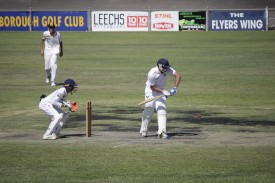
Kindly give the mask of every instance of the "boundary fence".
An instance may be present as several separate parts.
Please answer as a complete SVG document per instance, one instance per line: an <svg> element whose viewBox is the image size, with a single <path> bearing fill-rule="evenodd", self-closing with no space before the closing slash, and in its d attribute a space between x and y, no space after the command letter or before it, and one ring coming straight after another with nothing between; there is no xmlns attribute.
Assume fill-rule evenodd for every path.
<svg viewBox="0 0 275 183"><path fill-rule="evenodd" d="M50 21L55 23L59 31L182 31L186 30L203 31L232 31L251 30L266 31L275 29L275 8L255 9L181 9L168 11L154 9L142 10L94 10L90 7L85 11L33 11L30 6L28 11L0 11L0 31L44 31L47 27L47 25Z"/></svg>

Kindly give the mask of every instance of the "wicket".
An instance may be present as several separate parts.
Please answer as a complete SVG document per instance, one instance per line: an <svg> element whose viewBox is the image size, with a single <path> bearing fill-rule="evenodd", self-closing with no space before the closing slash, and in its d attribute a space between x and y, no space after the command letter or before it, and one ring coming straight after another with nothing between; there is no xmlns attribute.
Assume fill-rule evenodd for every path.
<svg viewBox="0 0 275 183"><path fill-rule="evenodd" d="M86 102L86 137L91 137L91 129L92 113L92 103L89 101L90 102Z"/></svg>

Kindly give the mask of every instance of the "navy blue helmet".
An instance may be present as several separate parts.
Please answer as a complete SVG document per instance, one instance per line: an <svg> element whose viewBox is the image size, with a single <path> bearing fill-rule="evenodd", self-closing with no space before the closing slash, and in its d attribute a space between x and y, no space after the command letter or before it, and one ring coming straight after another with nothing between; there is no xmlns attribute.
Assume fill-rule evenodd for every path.
<svg viewBox="0 0 275 183"><path fill-rule="evenodd" d="M76 91L77 87L76 88L77 85L74 80L70 79L68 79L64 81L64 87L66 88L67 92L71 92L71 94L73 90Z"/></svg>
<svg viewBox="0 0 275 183"><path fill-rule="evenodd" d="M166 72L167 70L168 69L172 66L170 65L168 60L163 58L162 58L158 60L157 65L160 71L162 72Z"/></svg>

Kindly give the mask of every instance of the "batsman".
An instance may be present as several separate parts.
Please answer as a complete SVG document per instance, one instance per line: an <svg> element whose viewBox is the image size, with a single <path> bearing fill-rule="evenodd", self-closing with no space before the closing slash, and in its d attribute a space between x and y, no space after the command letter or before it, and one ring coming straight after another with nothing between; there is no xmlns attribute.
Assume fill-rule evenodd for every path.
<svg viewBox="0 0 275 183"><path fill-rule="evenodd" d="M145 100L151 98L159 96L165 94L164 96L152 101L145 103L145 108L143 112L142 122L141 125L140 132L142 135L142 137L147 137L149 126L152 116L154 112L154 105L157 111L158 127L158 138L168 138L169 136L167 135L166 128L167 116L166 107L165 103L168 96L176 95L178 86L181 80L180 74L173 69L169 63L169 60L163 58L158 60L157 66L151 69L148 74L148 77L145 88ZM173 75L175 79L174 87L168 92L165 88L167 77L168 74Z"/></svg>

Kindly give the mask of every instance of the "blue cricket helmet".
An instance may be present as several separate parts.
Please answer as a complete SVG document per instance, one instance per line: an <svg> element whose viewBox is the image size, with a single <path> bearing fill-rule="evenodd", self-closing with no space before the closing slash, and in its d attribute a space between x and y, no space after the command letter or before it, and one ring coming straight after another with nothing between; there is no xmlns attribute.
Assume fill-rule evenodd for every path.
<svg viewBox="0 0 275 183"><path fill-rule="evenodd" d="M70 92L72 95L73 90L75 92L77 89L76 85L77 87L77 85L74 80L70 79L68 79L64 81L64 86L65 88L68 93Z"/></svg>
<svg viewBox="0 0 275 183"><path fill-rule="evenodd" d="M164 72L172 66L170 65L168 60L163 58L162 58L158 60L157 65L160 71L163 72Z"/></svg>
<svg viewBox="0 0 275 183"><path fill-rule="evenodd" d="M73 79L68 79L64 81L64 86L77 86L77 85Z"/></svg>

